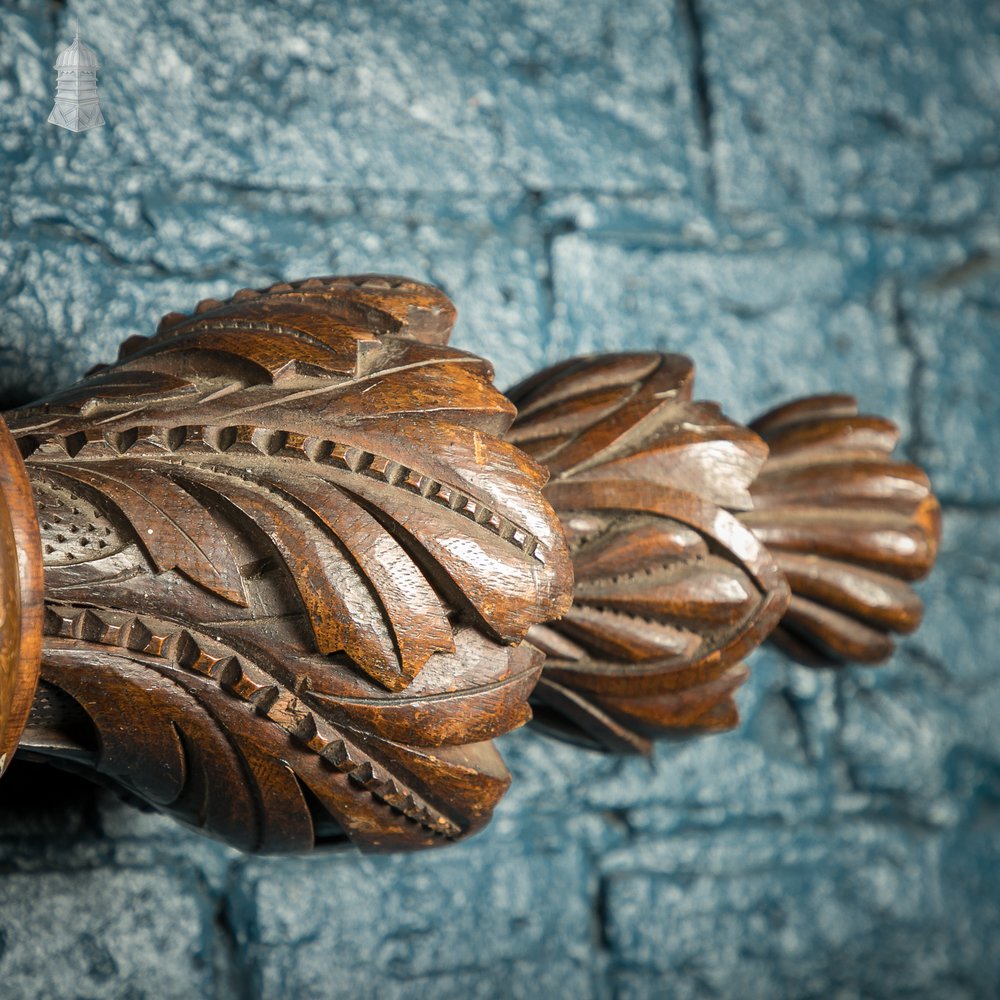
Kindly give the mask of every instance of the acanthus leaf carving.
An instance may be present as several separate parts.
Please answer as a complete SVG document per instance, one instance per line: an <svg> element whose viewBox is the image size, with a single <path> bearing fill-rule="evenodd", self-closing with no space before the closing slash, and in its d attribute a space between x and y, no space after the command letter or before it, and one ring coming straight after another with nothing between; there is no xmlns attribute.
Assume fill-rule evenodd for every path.
<svg viewBox="0 0 1000 1000"><path fill-rule="evenodd" d="M39 515L46 602L42 678L21 749L91 775L245 851L288 852L349 840L370 851L428 846L461 837L484 825L510 779L491 741L530 719L529 696L540 724L571 740L623 753L649 753L654 738L731 729L739 720L734 694L749 674L742 659L770 635L804 663L879 662L920 621L921 605L909 583L929 571L939 544L940 511L923 471L890 457L899 435L891 421L859 414L853 398L833 396L794 401L744 428L693 395L694 366L685 356L651 353L576 358L538 373L503 397L494 387L489 362L446 345L456 311L441 292L405 279L367 275L283 283L165 316L154 336L129 338L114 365L100 367L81 383L8 415Z"/></svg>
<svg viewBox="0 0 1000 1000"><path fill-rule="evenodd" d="M889 419L861 414L853 397L829 395L797 400L764 414L747 429L728 421L714 404L692 401L693 369L688 359L672 355L638 354L578 358L540 373L510 392L521 411L509 437L550 467L554 479L545 492L563 519L576 574L574 606L561 622L534 627L530 637L548 656L535 698L541 720L570 738L589 740L619 752L648 751L651 737L733 727L739 719L732 693L748 675L739 659L768 636L798 661L811 665L882 662L894 649L892 634L914 631L923 608L910 583L930 572L940 537L940 508L922 469L891 458L900 433Z"/></svg>
<svg viewBox="0 0 1000 1000"><path fill-rule="evenodd" d="M153 337L128 341L117 364L98 370L78 385L9 415L29 471L48 507L42 533L51 606L42 677L89 717L99 736L121 716L132 720L131 751L99 738L86 752L89 767L168 812L251 850L302 850L327 827L370 849L428 844L462 835L484 822L509 779L488 740L523 723L542 658L522 640L530 627L568 608L570 567L561 530L541 491L546 472L500 436L515 412L493 385L488 363L444 344L455 312L442 293L403 279L362 278L314 279L200 304L193 315L170 314ZM238 836L215 802L238 766L251 789L241 809L257 833ZM85 753L70 743L46 751L66 763ZM291 817L283 826L266 796L278 796Z"/></svg>

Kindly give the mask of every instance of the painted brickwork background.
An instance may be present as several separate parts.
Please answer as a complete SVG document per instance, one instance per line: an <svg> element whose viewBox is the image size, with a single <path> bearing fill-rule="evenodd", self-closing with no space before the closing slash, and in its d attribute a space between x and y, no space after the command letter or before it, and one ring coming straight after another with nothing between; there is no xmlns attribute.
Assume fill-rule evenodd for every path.
<svg viewBox="0 0 1000 1000"><path fill-rule="evenodd" d="M9 404L73 379L173 308L286 277L380 269L439 282L461 309L456 343L494 358L501 385L576 351L657 347L696 357L701 391L742 419L795 393L846 388L902 425L906 455L927 465L946 504L945 541L938 574L925 586L927 624L885 669L816 674L758 654L739 733L659 750L653 762L605 760L522 731L502 741L515 783L487 833L452 850L413 858L246 859L65 778L40 798L38 774L23 765L0 788L0 993L6 998L637 998L988 998L1000 989L1000 409L1000 4L984 2L721 0L444 0L393 4L36 2L0 3L0 385ZM77 136L44 124L54 91L53 61L76 21L100 57L105 128Z"/></svg>

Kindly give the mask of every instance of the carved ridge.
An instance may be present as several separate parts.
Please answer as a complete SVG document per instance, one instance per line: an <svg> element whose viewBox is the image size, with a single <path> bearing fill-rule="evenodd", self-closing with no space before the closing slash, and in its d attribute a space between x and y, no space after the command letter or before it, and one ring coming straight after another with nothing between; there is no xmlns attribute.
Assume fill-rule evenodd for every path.
<svg viewBox="0 0 1000 1000"><path fill-rule="evenodd" d="M233 650L222 657L207 653L191 631L198 631L189 624L177 626L175 631L151 628L150 623L159 620L101 609L46 605L44 634L49 637L111 646L171 662L176 666L216 681L221 689L253 707L257 714L273 723L304 747L312 751L337 770L347 775L375 798L437 835L453 838L463 833L459 826L412 791L400 792L399 782L343 735L334 734L334 728L298 697L271 681L260 682L251 677L240 654ZM219 640L213 640L215 645L225 645Z"/></svg>
<svg viewBox="0 0 1000 1000"><path fill-rule="evenodd" d="M508 393L521 409L508 438L550 467L552 480L543 491L563 521L576 572L575 603L562 621L533 629L529 636L548 656L533 700L541 723L565 738L623 753L650 753L655 736L734 727L739 719L732 693L748 676L740 660L770 632L788 605L788 586L768 552L729 512L750 505L749 488L768 452L759 436L727 419L716 404L692 401L694 365L683 356L646 353L580 357L544 370Z"/></svg>
<svg viewBox="0 0 1000 1000"><path fill-rule="evenodd" d="M467 518L493 535L544 565L544 559L538 549L538 539L524 528L485 505L479 499L383 456L328 439L303 436L297 432L246 425L218 425L191 424L165 428L152 428L142 425L91 436L83 432L63 436L21 437L22 456L34 466L56 465L68 458L117 459L131 452L169 464L175 455L178 461L193 457L207 458L214 454L236 454L239 449L261 455L289 458L360 475L426 498ZM226 466L217 466L218 471L233 474Z"/></svg>

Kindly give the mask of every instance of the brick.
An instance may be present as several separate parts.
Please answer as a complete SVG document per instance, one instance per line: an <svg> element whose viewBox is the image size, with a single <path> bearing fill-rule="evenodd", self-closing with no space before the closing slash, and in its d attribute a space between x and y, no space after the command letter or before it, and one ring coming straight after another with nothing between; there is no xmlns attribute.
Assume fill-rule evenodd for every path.
<svg viewBox="0 0 1000 1000"><path fill-rule="evenodd" d="M921 434L916 458L925 463L937 490L949 499L972 504L1000 504L1000 467L988 457L1000 453L1000 401L997 397L995 374L1000 367L1000 269L996 258L971 253L965 263L966 275L952 273L952 286L925 284L903 298L905 314L921 364L917 398L921 414Z"/></svg>
<svg viewBox="0 0 1000 1000"><path fill-rule="evenodd" d="M77 143L80 165L86 170L111 162L145 165L174 179L197 178L237 186L471 193L558 186L687 187L692 173L692 145L698 155L689 78L688 33L671 8L637 3L624 8L607 0L509 9L482 1L458 6L443 2L371 8L249 6L223 13L202 0L172 10L125 4L113 13L93 2L75 10L103 61L99 84L109 126ZM36 101L45 101L55 77L41 68L52 58L45 52L33 68L29 84ZM72 149L69 136L54 138L53 148Z"/></svg>
<svg viewBox="0 0 1000 1000"><path fill-rule="evenodd" d="M621 996L656 995L670 976L670 995L684 997L900 995L907 990L926 997L948 980L948 937L937 870L939 847L934 837L908 828L888 828L858 821L847 832L806 826L793 831L753 825L712 835L680 835L607 857L604 899L605 929L613 967L621 969ZM912 926L920 922L920 946L914 949Z"/></svg>
<svg viewBox="0 0 1000 1000"><path fill-rule="evenodd" d="M1000 521L996 515L945 509L944 540L938 570L920 589L927 608L924 629L905 641L891 663L875 671L850 670L840 683L845 714L839 749L855 787L871 795L893 795L896 809L922 816L928 823L950 825L960 822L962 805L988 787L999 760L994 723L1000 708L1000 684L994 666L1000 604L1000 574L997 569Z"/></svg>
<svg viewBox="0 0 1000 1000"><path fill-rule="evenodd" d="M1000 991L1000 956L994 946L1000 927L1000 914L996 905L998 886L996 859L1000 854L1000 814L997 809L999 784L995 768L991 778L966 799L966 820L947 841L942 857L943 903L952 927L951 967L962 972L964 981L962 985L968 994L977 997L988 997Z"/></svg>
<svg viewBox="0 0 1000 1000"><path fill-rule="evenodd" d="M964 223L995 202L998 194L996 118L1000 110L1000 91L988 66L995 57L996 9L970 0L923 9L902 0L888 0L872 5L801 3L791 8L775 0L733 5L720 0L698 0L704 31L705 68L712 110L713 157L720 205L729 212L781 211L800 206L818 218L861 218L891 223L909 220L940 226Z"/></svg>
<svg viewBox="0 0 1000 1000"><path fill-rule="evenodd" d="M181 998L210 995L213 989L211 916L190 874L108 868L86 871L5 875L0 884L0 968L4 996L16 1000L58 1000L75 995L91 998Z"/></svg>
<svg viewBox="0 0 1000 1000"><path fill-rule="evenodd" d="M992 511L963 510L945 507L943 518L943 536L938 565L928 579L918 587L925 606L924 620L921 629L903 645L919 657L928 658L941 677L943 686L960 686L964 696L973 694L977 686L996 677L996 651L1000 646L1000 514Z"/></svg>
<svg viewBox="0 0 1000 1000"><path fill-rule="evenodd" d="M482 997L506 979L508 969L519 965L520 994L527 995L531 967L537 968L558 951L582 969L590 962L590 886L581 846L572 838L524 822L508 837L494 829L472 841L446 851L398 857L360 859L355 853L326 859L254 861L244 872L234 914L237 934L261 997L342 995L348 982L353 996L420 996L420 988L455 997L465 988Z"/></svg>
<svg viewBox="0 0 1000 1000"><path fill-rule="evenodd" d="M723 402L727 411L744 419L789 397L849 386L867 408L887 413L907 430L907 393L912 361L898 340L888 308L872 308L869 258L873 250L870 239L855 233L809 240L776 230L772 247L755 246L735 235L703 249L657 247L647 235L645 244L631 245L581 231L556 238L553 250L553 281L561 310L554 325L550 353L657 349L687 354L696 360L696 394Z"/></svg>
<svg viewBox="0 0 1000 1000"><path fill-rule="evenodd" d="M43 7L22 5L20 9L6 8L0 30L0 106L4 127L0 132L0 175L6 179L26 159L33 145L40 137L42 125L50 110L50 79L54 80L50 56L54 42L54 24Z"/></svg>

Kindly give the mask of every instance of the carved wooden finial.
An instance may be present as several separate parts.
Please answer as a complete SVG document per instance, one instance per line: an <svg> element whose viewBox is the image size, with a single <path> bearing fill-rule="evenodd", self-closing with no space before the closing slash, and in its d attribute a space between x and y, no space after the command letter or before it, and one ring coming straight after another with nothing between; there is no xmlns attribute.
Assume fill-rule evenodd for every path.
<svg viewBox="0 0 1000 1000"><path fill-rule="evenodd" d="M769 444L770 456L752 487L754 509L739 516L773 553L793 592L789 608L771 639L799 662L815 665L834 665L846 662L879 663L894 651L893 633L909 634L920 625L923 604L908 583L928 575L936 558L941 532L940 506L922 469L891 457L900 436L895 424L883 418L860 414L854 397L833 394L797 400L761 416L751 426Z"/></svg>
<svg viewBox="0 0 1000 1000"><path fill-rule="evenodd" d="M933 564L940 532L939 507L921 470L890 458L898 433L888 421L859 415L850 396L796 401L742 428L711 403L692 400L693 364L682 356L650 353L578 358L544 370L502 397L485 360L446 346L455 310L441 291L401 278L365 275L284 282L165 316L153 337L127 340L117 363L8 417L0 427L0 769L13 750L80 771L247 851L288 852L349 839L368 850L405 849L449 842L484 825L510 779L490 740L528 721L530 696L540 723L564 738L618 752L648 752L655 738L730 729L739 719L733 693L749 675L742 659L770 635L808 662L877 661L892 651L892 634L917 627L921 604L908 586ZM44 563L44 643L40 571Z"/></svg>

